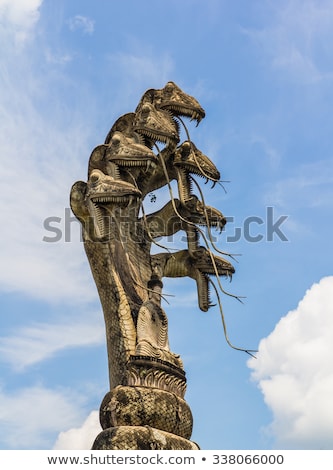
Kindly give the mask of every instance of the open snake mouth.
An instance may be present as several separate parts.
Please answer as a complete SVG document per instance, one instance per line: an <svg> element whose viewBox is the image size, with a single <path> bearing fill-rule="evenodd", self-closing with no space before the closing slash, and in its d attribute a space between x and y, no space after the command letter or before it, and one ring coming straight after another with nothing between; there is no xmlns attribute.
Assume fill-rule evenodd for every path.
<svg viewBox="0 0 333 470"><path fill-rule="evenodd" d="M202 311L207 312L209 308L212 305L211 302L209 284L209 276L203 273L198 270L196 274L197 291L198 299L198 303L199 307Z"/></svg>
<svg viewBox="0 0 333 470"><path fill-rule="evenodd" d="M148 170L150 166L158 163L158 158L150 148L144 145L144 137L138 133L132 132L131 136L130 138L118 131L111 136L105 156L106 160L117 165L127 167L133 166L142 167ZM133 137L137 135L137 138Z"/></svg>
<svg viewBox="0 0 333 470"><path fill-rule="evenodd" d="M174 116L188 117L192 121L196 121L197 125L198 125L205 116L205 112L200 108L194 108L190 106L187 106L183 104L176 104L172 102L166 102L160 105L160 109L166 110L171 112Z"/></svg>
<svg viewBox="0 0 333 470"><path fill-rule="evenodd" d="M197 126L205 116L205 112L198 101L193 97L184 93L174 82L170 81L162 89L157 91L158 106L160 109L167 110L175 117L187 117L191 119L197 121Z"/></svg>
<svg viewBox="0 0 333 470"><path fill-rule="evenodd" d="M205 248L200 247L195 255L194 266L197 269L202 273L208 275L219 275L226 276L231 278L235 271L235 270L231 263L223 258L216 255L208 252Z"/></svg>
<svg viewBox="0 0 333 470"><path fill-rule="evenodd" d="M90 197L90 201L96 206L101 205L105 205L105 207L111 205L116 205L120 207L126 207L138 199L135 195L118 195L120 196L112 195L107 195L103 194L101 195L95 195Z"/></svg>
<svg viewBox="0 0 333 470"><path fill-rule="evenodd" d="M184 191L182 192L183 202L185 199L185 207L189 210L191 215L189 217L190 221L200 226L205 227L213 227L222 231L227 222L227 221L223 214L219 211L213 207L204 205L197 197L190 193L189 195ZM182 190L183 186L179 189Z"/></svg>
<svg viewBox="0 0 333 470"><path fill-rule="evenodd" d="M204 179L206 179L206 182L211 181L215 182L219 181L220 177L220 173L217 171L213 172L206 168L207 167L202 166L199 168L193 161L193 163L181 161L174 161L174 165L180 169Z"/></svg>
<svg viewBox="0 0 333 470"><path fill-rule="evenodd" d="M214 216L210 216L208 213L208 217L209 227L219 230L220 232L221 233L223 229L226 224L226 219L222 217L223 218L221 218ZM203 222L199 221L198 224L199 226L203 227L207 227L207 222L205 219Z"/></svg>
<svg viewBox="0 0 333 470"><path fill-rule="evenodd" d="M157 131L151 128L143 126L139 126L135 128L136 132L138 132L144 135L150 139L155 142L165 143L165 144L169 145L173 143L177 143L179 140L179 138L176 132L174 133L166 133L161 131Z"/></svg>
<svg viewBox="0 0 333 470"><path fill-rule="evenodd" d="M207 226L207 223L209 223L209 226L218 229L219 229L221 233L223 229L227 222L227 220L221 212L210 206L204 206L203 211L203 215L201 218L205 219L203 224L199 223L199 225L203 226Z"/></svg>
<svg viewBox="0 0 333 470"><path fill-rule="evenodd" d="M122 209L129 209L137 204L140 199L135 195L123 195L119 196L113 195L96 195L88 199L88 206L96 237L100 240L109 239L111 234L111 231L114 232L114 222L117 215L116 212Z"/></svg>
<svg viewBox="0 0 333 470"><path fill-rule="evenodd" d="M111 163L113 163L121 167L127 167L125 168L134 167L138 167L142 168L146 171L153 170L156 166L158 162L157 157L156 160L149 157L144 157L137 155L139 156L119 156L111 157L107 160Z"/></svg>
<svg viewBox="0 0 333 470"><path fill-rule="evenodd" d="M125 209L130 209L130 207L138 206L138 203L141 199L141 193L136 187L129 183L114 178L105 174L99 170L95 169L91 174L88 183L88 189L86 199L89 212L92 220L95 234L99 240L106 237L110 232L117 210Z"/></svg>
<svg viewBox="0 0 333 470"><path fill-rule="evenodd" d="M142 135L155 142L159 142L169 144L179 142L179 124L173 117L169 111L156 109L152 104L144 103L138 110L133 123L133 131Z"/></svg>
<svg viewBox="0 0 333 470"><path fill-rule="evenodd" d="M202 178L206 178L206 182L209 180L215 182L219 181L220 177L220 173L214 164L210 160L210 159L199 151L192 142L185 141L181 146L177 148L174 154L174 164L179 170L183 169L183 171L194 174Z"/></svg>

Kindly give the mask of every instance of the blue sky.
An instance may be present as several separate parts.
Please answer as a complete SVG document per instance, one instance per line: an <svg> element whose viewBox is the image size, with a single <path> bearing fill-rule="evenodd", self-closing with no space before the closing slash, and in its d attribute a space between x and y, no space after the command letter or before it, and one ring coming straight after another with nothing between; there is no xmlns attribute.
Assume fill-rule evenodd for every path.
<svg viewBox="0 0 333 470"><path fill-rule="evenodd" d="M101 309L80 238L79 226L68 210L71 183L86 178L87 162L92 149L103 142L114 121L121 115L133 111L146 88L162 88L169 79L197 98L206 111L206 117L197 128L189 123L190 138L219 168L226 187L204 188L206 200L230 218L216 245L222 250L238 254L233 282L223 282L224 290L243 297L243 304L223 293L221 297L230 340L237 346L258 350L257 360L230 348L225 341L219 309L215 307L204 313L197 308L195 284L190 279L166 280L164 292L174 295L164 307L169 317L169 334L172 350L182 355L188 379L186 398L194 415L193 439L204 449L333 449L333 413L331 403L333 388L333 311L332 232L333 168L332 111L333 89L333 5L329 0L234 1L220 0L125 0L121 2L101 0L0 0L0 101L1 195L0 296L1 310L0 357L0 449L89 449L98 429L97 409L108 388L105 336ZM44 228L47 217L55 217L61 240L46 243L45 238L55 236ZM157 206L167 199L163 191L157 194Z"/></svg>

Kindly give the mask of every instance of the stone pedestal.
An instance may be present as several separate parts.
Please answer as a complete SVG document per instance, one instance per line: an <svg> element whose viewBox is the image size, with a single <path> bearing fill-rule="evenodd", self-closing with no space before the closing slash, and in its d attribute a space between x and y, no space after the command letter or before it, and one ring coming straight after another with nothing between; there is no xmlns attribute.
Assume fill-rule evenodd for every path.
<svg viewBox="0 0 333 470"><path fill-rule="evenodd" d="M185 371L170 363L148 356L131 356L127 366L127 375L124 380L124 385L119 385L106 394L100 408L100 422L103 430L97 437L93 445L93 449L126 450L195 450L199 449L198 445L190 440L193 424L192 413L184 398L186 387Z"/></svg>
<svg viewBox="0 0 333 470"><path fill-rule="evenodd" d="M119 426L121 427L109 428L101 432L97 437L92 448L94 450L198 450L199 448L194 442L180 437L174 434L168 433L155 428L139 426Z"/></svg>

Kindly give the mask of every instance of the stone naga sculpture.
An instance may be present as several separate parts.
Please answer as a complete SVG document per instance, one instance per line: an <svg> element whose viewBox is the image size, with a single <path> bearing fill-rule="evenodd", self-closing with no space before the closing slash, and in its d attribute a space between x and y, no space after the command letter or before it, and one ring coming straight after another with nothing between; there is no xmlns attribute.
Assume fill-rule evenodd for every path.
<svg viewBox="0 0 333 470"><path fill-rule="evenodd" d="M181 358L170 350L168 338L168 325L167 316L161 305L163 277L190 277L196 281L199 308L204 311L209 310L211 275L218 280L220 276L231 277L235 270L230 262L212 252L200 227L223 229L226 220L220 211L206 205L193 191L193 174L216 183L221 175L211 160L198 149L191 140L182 118L189 118L199 124L206 114L196 99L186 94L174 82L168 82L164 88L145 92L135 111L122 116L114 123L103 144L94 149L89 160L87 182L79 181L72 186L70 200L72 210L82 225L84 246L98 291L105 319L110 383L110 390L101 404L100 419L103 430L95 440L93 449L197 449L198 445L190 440L192 429L192 414L184 399L186 380ZM182 230L187 236L187 248L172 253L168 250L152 254L151 249L159 237L171 235ZM145 196L164 186L169 188L171 200L155 213L145 215L143 201ZM180 124L185 126L187 139L180 144ZM173 197L171 181L177 181L178 197ZM206 248L199 245L200 234L206 243Z"/></svg>

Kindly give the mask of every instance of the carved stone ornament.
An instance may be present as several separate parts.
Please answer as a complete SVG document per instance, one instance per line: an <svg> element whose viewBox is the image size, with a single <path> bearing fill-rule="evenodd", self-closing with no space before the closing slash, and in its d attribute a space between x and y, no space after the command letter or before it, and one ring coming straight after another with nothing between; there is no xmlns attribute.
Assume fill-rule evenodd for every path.
<svg viewBox="0 0 333 470"><path fill-rule="evenodd" d="M212 227L222 230L227 220L220 211L205 204L196 175L214 184L220 181L220 174L212 161L197 148L191 140L182 118L188 118L198 125L206 114L196 99L186 94L174 82L168 82L164 88L146 90L135 111L119 117L113 125L104 142L93 150L89 160L87 182L79 181L73 184L70 197L72 211L81 223L85 250L98 291L105 319L110 385L110 391L103 400L100 410L100 419L103 430L96 438L92 449L198 449L198 445L190 441L192 430L192 414L184 399L186 380L181 357L170 350L168 335L168 319L161 302L164 277L191 277L196 283L199 309L206 312L211 305L210 294L211 276L231 278L234 269L230 262L212 252L210 231ZM146 215L144 208L144 198L162 187L169 188L170 200L158 211ZM159 245L157 238L171 235L182 230L187 236L187 245L185 249L171 252ZM177 198L173 194L171 181L176 181L178 189ZM152 244L162 248L162 252L151 254ZM180 143L180 131L184 127L187 139ZM207 246L199 246L200 236ZM193 194L194 183L200 195ZM200 227L208 231L207 238Z"/></svg>

